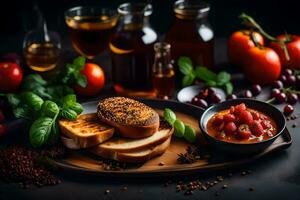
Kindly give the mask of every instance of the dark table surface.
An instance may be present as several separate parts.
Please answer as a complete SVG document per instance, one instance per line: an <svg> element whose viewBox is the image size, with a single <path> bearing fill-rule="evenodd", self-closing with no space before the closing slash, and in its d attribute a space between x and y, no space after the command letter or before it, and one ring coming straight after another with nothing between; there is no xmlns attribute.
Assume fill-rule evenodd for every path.
<svg viewBox="0 0 300 200"><path fill-rule="evenodd" d="M32 186L27 189L22 189L16 184L8 184L0 181L0 200L5 199L38 199L42 200L51 199L61 199L65 200L72 199L170 199L242 199L300 199L300 122L298 118L297 120L287 122L287 127L293 139L293 143L288 149L276 152L252 163L237 167L223 170L206 173L200 173L187 176L157 177L137 178L124 178L104 177L79 174L63 171L58 172L57 176L63 180L61 184L53 186L40 187ZM196 191L190 196L186 196L182 193L177 193L175 188L177 181L189 182L198 179L205 181L213 180L218 175L224 175L225 181L213 187L206 191ZM226 40L219 38L216 42L216 49L215 56L216 64L222 66L226 61ZM107 66L106 56L99 57L99 62ZM300 115L300 103L295 104L295 114ZM242 177L240 173L246 170L252 170L251 174ZM163 185L169 180L174 181L166 187ZM106 189L111 190L110 194L103 194ZM298 122L299 126L292 128L292 124L297 124ZM228 186L226 189L221 189L224 184ZM124 186L128 188L126 191L121 190ZM232 173L233 177L228 177L228 173ZM254 191L250 191L249 188L254 188ZM109 72L109 68L106 68L106 72ZM278 107L282 110L282 105ZM217 192L220 196L215 196Z"/></svg>

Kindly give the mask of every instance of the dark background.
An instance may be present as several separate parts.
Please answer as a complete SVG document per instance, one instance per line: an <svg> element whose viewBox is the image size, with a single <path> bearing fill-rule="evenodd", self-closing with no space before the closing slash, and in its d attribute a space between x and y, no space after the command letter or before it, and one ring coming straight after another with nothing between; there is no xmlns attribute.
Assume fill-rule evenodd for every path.
<svg viewBox="0 0 300 200"><path fill-rule="evenodd" d="M299 15L299 8L297 5L297 0L265 1L267 0L212 0L208 1L211 6L211 10L209 18L217 37L227 37L233 31L239 28L239 20L237 17L242 11L255 17L257 21L261 23L265 29L273 34L278 34L286 32L300 34ZM22 1L12 0L1 1L0 20L0 53L21 51L24 34L27 31L34 28L36 21L36 16L33 10L33 4L31 0L24 0ZM40 0L36 1L43 12L48 24L49 28L57 31L64 35L66 28L64 21L63 12L70 7L81 5L88 5L107 6L117 8L118 4L134 0ZM168 30L171 25L174 18L172 7L175 0L152 0L154 11L151 17L151 24L158 33L162 35Z"/></svg>

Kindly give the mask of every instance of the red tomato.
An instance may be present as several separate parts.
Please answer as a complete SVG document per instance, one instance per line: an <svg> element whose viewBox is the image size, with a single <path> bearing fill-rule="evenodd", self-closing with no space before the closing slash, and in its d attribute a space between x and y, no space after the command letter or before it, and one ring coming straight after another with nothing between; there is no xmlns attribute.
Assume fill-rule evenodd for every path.
<svg viewBox="0 0 300 200"><path fill-rule="evenodd" d="M276 51L280 58L280 60L283 66L289 68L296 69L300 69L300 36L293 35L289 35L289 36L291 39L291 41L287 43L286 44L287 49L289 54L290 59L288 61L286 58L284 52L279 43L272 42L270 43L270 47ZM281 35L277 37L280 40L285 40L286 35Z"/></svg>
<svg viewBox="0 0 300 200"><path fill-rule="evenodd" d="M247 50L255 46L250 37L250 31L246 30L241 30L233 33L231 35L228 41L228 55L229 61L233 64L240 66L244 65L245 60L247 60ZM264 40L262 36L262 35L257 32L254 32L254 36L258 42L259 44L264 45Z"/></svg>
<svg viewBox="0 0 300 200"><path fill-rule="evenodd" d="M252 125L251 123L251 130L254 135L258 137L262 135L263 133L264 135L264 131L263 127L260 122L256 121L253 121Z"/></svg>
<svg viewBox="0 0 300 200"><path fill-rule="evenodd" d="M254 83L261 84L270 84L276 80L279 76L281 71L281 65L279 57L275 51L270 48L264 47L253 47L248 50L248 57L243 68L244 69L244 73L247 79Z"/></svg>
<svg viewBox="0 0 300 200"><path fill-rule="evenodd" d="M75 85L74 88L76 92L77 93L84 96L94 96L98 94L101 91L105 84L105 76L103 71L101 67L96 64L92 63L86 63L82 71L81 70L81 74L85 75L87 80L87 85L85 88L80 86L81 85Z"/></svg>
<svg viewBox="0 0 300 200"><path fill-rule="evenodd" d="M241 112L239 116L239 122L244 124L248 124L248 125L252 123L253 119L253 118L250 112L245 110Z"/></svg>
<svg viewBox="0 0 300 200"><path fill-rule="evenodd" d="M227 114L225 115L224 116L224 121L228 123L229 122L233 122L237 119L236 118L233 114Z"/></svg>
<svg viewBox="0 0 300 200"><path fill-rule="evenodd" d="M237 128L234 122L230 122L226 124L224 128L224 130L226 134L232 135L236 132Z"/></svg>
<svg viewBox="0 0 300 200"><path fill-rule="evenodd" d="M239 115L242 111L246 110L246 105L243 103L240 104L235 106L233 110L233 111L235 115Z"/></svg>
<svg viewBox="0 0 300 200"><path fill-rule="evenodd" d="M0 92L12 92L16 91L21 83L23 76L22 70L20 66L18 64L14 63L6 62L2 62L4 63L0 63Z"/></svg>
<svg viewBox="0 0 300 200"><path fill-rule="evenodd" d="M218 115L215 117L214 124L216 126L218 126L222 124L223 122L223 115Z"/></svg>
<svg viewBox="0 0 300 200"><path fill-rule="evenodd" d="M241 124L238 128L238 136L244 139L249 139L251 135L251 132L248 125L246 124Z"/></svg>

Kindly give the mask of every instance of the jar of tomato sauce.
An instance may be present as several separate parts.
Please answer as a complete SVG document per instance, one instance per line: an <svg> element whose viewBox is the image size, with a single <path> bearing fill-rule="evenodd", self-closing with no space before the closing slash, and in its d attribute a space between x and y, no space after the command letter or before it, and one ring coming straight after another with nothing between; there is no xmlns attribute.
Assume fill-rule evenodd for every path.
<svg viewBox="0 0 300 200"><path fill-rule="evenodd" d="M210 9L210 6L202 1L183 0L179 0L174 3L175 22L167 33L165 38L166 42L170 43L172 48L172 59L176 60L181 56L187 56L191 58L195 65L199 65L207 67L212 68L214 61L214 33L210 25L207 17Z"/></svg>

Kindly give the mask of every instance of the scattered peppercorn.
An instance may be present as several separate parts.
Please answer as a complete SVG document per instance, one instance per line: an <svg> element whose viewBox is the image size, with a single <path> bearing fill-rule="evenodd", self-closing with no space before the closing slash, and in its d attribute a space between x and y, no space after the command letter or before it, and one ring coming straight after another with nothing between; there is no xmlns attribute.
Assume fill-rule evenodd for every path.
<svg viewBox="0 0 300 200"><path fill-rule="evenodd" d="M225 183L222 187L222 189L226 189L228 187Z"/></svg>
<svg viewBox="0 0 300 200"><path fill-rule="evenodd" d="M111 192L110 191L108 188L107 190L105 190L104 194L107 195Z"/></svg>
<svg viewBox="0 0 300 200"><path fill-rule="evenodd" d="M298 125L294 123L292 126L292 128L298 127L296 126Z"/></svg>
<svg viewBox="0 0 300 200"><path fill-rule="evenodd" d="M54 176L51 172L51 169L47 166L44 165L48 163L41 160L45 160L50 157L55 158L64 154L63 148L58 147L48 149L41 152L41 153L34 150L23 148L25 147L11 146L1 149L0 150L0 179L10 182L18 182L21 188L27 188L29 185L34 184L38 186L51 185L59 184L61 181Z"/></svg>
<svg viewBox="0 0 300 200"><path fill-rule="evenodd" d="M249 190L250 191L254 191L255 188L254 187L250 187Z"/></svg>

